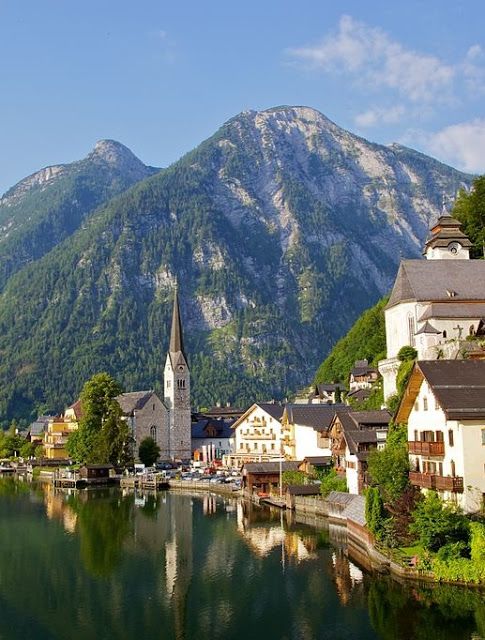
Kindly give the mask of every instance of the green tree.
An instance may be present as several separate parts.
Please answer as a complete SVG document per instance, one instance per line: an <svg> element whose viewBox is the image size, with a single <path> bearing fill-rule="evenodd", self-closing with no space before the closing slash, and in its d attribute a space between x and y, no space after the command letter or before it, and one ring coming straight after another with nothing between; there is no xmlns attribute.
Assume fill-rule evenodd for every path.
<svg viewBox="0 0 485 640"><path fill-rule="evenodd" d="M139 447L138 454L140 461L147 466L152 466L156 462L160 455L160 447L156 443L152 437L145 437L141 442Z"/></svg>
<svg viewBox="0 0 485 640"><path fill-rule="evenodd" d="M367 528L377 537L380 535L385 517L384 505L378 487L369 487L366 492L365 501L365 513Z"/></svg>
<svg viewBox="0 0 485 640"><path fill-rule="evenodd" d="M381 450L375 450L371 452L369 456L368 467L372 480L373 485L377 485L380 489L384 501L391 503L397 500L409 485L408 471L410 470L407 446L407 429L405 425L391 425L389 431L385 447Z"/></svg>
<svg viewBox="0 0 485 640"><path fill-rule="evenodd" d="M348 492L346 480L345 476L341 476L337 473L335 469L332 469L327 472L322 480L321 484L320 491L323 496L327 496L331 491Z"/></svg>
<svg viewBox="0 0 485 640"><path fill-rule="evenodd" d="M410 525L410 532L417 536L423 547L430 551L436 551L447 544L461 542L469 544L470 536L470 525L468 519L455 508L442 502L438 495L435 491L429 491L424 500L418 503L413 513L413 520Z"/></svg>
<svg viewBox="0 0 485 640"><path fill-rule="evenodd" d="M132 441L127 423L122 418L121 410L115 398L122 392L120 384L105 371L94 375L91 379L86 382L80 396L83 415L79 423L79 429L70 436L68 442L68 451L72 458L78 462L85 463L110 463L119 465L126 464L130 457Z"/></svg>
<svg viewBox="0 0 485 640"><path fill-rule="evenodd" d="M473 182L471 191L460 190L453 209L453 216L459 220L463 224L462 228L465 234L469 237L473 244L470 252L471 258L481 258L485 257L485 176L479 176Z"/></svg>
<svg viewBox="0 0 485 640"><path fill-rule="evenodd" d="M293 470L289 470L282 473L282 481L283 485L301 485L306 484L307 480L305 473L298 471Z"/></svg>

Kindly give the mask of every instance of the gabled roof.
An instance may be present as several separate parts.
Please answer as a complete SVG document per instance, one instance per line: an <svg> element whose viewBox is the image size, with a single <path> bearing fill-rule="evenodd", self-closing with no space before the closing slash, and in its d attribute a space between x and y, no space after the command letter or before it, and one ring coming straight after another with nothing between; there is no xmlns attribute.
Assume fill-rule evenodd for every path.
<svg viewBox="0 0 485 640"><path fill-rule="evenodd" d="M154 393L151 389L144 391L140 391L124 393L116 397L116 399L121 408L123 415L132 415L135 410L139 410L143 408L148 400Z"/></svg>
<svg viewBox="0 0 485 640"><path fill-rule="evenodd" d="M281 471L296 471L301 463L301 461L285 461L281 462L272 462L250 463L243 464L243 468L247 473L256 474L275 474L279 473L281 467Z"/></svg>
<svg viewBox="0 0 485 640"><path fill-rule="evenodd" d="M377 410L375 411L347 412L337 412L336 417L342 425L343 435L351 454L358 454L360 444L373 444L377 443L377 431L387 429L392 415L386 410Z"/></svg>
<svg viewBox="0 0 485 640"><path fill-rule="evenodd" d="M350 411L350 407L344 404L317 404L311 405L293 404L289 404L285 407L287 419L290 424L297 424L303 426L311 427L318 431L327 431L337 410L343 412Z"/></svg>
<svg viewBox="0 0 485 640"><path fill-rule="evenodd" d="M219 419L203 418L191 424L191 435L193 439L206 439L211 437L224 438L232 438L234 435L234 431L231 427L232 425L232 421L226 421ZM207 430L209 427L213 427L216 432L215 436L208 435Z"/></svg>
<svg viewBox="0 0 485 640"><path fill-rule="evenodd" d="M427 306L418 321L422 321L436 318L443 319L462 319L460 318L479 319L485 316L485 302L466 303L454 302L450 301L445 303L433 303Z"/></svg>
<svg viewBox="0 0 485 640"><path fill-rule="evenodd" d="M387 309L406 301L431 302L447 302L451 296L454 302L467 301L478 301L485 302L485 260L402 260L387 307Z"/></svg>
<svg viewBox="0 0 485 640"><path fill-rule="evenodd" d="M424 325L415 333L415 335L426 334L441 334L442 332L433 327L427 320Z"/></svg>
<svg viewBox="0 0 485 640"><path fill-rule="evenodd" d="M415 365L408 383L395 420L401 422L407 422L424 379L426 380L448 420L462 420L481 419L485 418L485 360L435 360L431 361L418 361Z"/></svg>
<svg viewBox="0 0 485 640"><path fill-rule="evenodd" d="M68 407L68 409L72 409L76 418L79 420L83 417L82 404L80 399L78 399L78 400Z"/></svg>
<svg viewBox="0 0 485 640"><path fill-rule="evenodd" d="M264 411L271 417L279 422L281 422L284 410L284 406L274 403L266 403L256 402L243 413L240 417L236 419L232 426L233 429L237 428L255 409L259 407Z"/></svg>
<svg viewBox="0 0 485 640"><path fill-rule="evenodd" d="M307 485L288 485L286 491L291 495L296 495L296 496L300 495L304 496L305 495L320 495L320 484L309 484Z"/></svg>

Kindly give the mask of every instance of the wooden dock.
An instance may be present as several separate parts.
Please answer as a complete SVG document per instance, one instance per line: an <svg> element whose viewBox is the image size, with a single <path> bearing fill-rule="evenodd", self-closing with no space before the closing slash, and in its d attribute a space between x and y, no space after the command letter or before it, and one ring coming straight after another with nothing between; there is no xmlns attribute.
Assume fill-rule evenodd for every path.
<svg viewBox="0 0 485 640"><path fill-rule="evenodd" d="M121 488L128 488L144 490L161 490L169 488L169 483L166 477L165 477L160 474L149 474L145 475L121 477L120 482Z"/></svg>

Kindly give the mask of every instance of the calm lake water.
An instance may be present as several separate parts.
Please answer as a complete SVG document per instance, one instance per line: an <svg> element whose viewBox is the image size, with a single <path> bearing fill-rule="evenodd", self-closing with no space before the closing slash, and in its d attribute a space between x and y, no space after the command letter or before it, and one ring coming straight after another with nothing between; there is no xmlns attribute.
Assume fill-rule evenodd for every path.
<svg viewBox="0 0 485 640"><path fill-rule="evenodd" d="M6 479L0 481L0 639L113 640L123 639L204 640L367 639L452 640L485 638L485 605L483 593L448 586L422 587L398 584L391 579L366 573L348 559L340 528L316 530L304 524L286 521L287 516L220 497L167 493L146 497L122 494L119 490L96 490L67 494Z"/></svg>

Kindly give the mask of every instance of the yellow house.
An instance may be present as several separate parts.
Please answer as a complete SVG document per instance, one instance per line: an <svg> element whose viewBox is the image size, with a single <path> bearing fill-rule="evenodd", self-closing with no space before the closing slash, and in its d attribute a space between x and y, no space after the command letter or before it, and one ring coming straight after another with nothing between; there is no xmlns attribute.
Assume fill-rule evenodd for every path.
<svg viewBox="0 0 485 640"><path fill-rule="evenodd" d="M68 459L69 457L66 447L69 435L78 429L78 422L81 416L81 405L79 400L75 403L67 408L63 416L53 418L48 422L47 429L44 435L44 446L46 459Z"/></svg>

